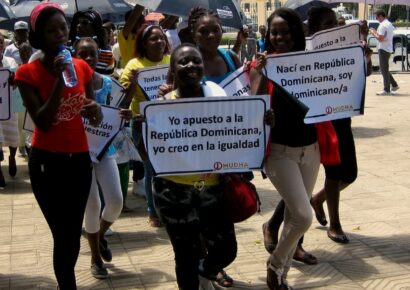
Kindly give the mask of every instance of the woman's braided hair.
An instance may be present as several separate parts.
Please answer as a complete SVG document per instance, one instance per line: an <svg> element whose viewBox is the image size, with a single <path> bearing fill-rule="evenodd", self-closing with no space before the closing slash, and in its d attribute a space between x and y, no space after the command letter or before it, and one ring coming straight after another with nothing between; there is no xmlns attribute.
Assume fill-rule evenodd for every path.
<svg viewBox="0 0 410 290"><path fill-rule="evenodd" d="M192 34L194 31L195 26L200 18L207 16L210 17L214 17L218 20L219 24L221 24L219 16L215 11L206 9L207 8L200 7L196 7L192 8L189 14L188 23L189 28Z"/></svg>

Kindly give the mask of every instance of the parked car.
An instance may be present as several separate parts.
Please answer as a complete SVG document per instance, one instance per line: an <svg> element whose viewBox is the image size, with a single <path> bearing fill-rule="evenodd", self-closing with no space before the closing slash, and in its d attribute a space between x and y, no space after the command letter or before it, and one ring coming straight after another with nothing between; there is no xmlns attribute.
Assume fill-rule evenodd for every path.
<svg viewBox="0 0 410 290"><path fill-rule="evenodd" d="M354 20L354 18L352 14L342 14L342 16L346 21L349 20Z"/></svg>

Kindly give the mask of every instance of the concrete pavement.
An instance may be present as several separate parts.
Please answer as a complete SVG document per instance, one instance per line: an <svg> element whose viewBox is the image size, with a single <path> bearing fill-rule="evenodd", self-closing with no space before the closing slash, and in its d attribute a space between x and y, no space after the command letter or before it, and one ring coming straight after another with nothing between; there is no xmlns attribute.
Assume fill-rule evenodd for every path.
<svg viewBox="0 0 410 290"><path fill-rule="evenodd" d="M353 118L353 129L356 140L359 174L357 181L342 193L340 207L341 220L345 231L349 234L351 241L349 245L338 245L327 238L326 227L320 226L315 219L305 237L304 247L318 257L319 265L308 266L295 262L289 276L290 285L297 289L410 289L410 104L410 74L395 74L401 88L396 96L375 96L382 89L381 74L368 77L365 115ZM50 232L30 189L26 160L18 158L18 175L13 179L7 176L7 162L3 162L3 171L6 176L7 187L0 192L0 289L55 289L56 285L52 267L52 246ZM134 211L122 215L112 228L116 233L108 239L115 258L108 264L110 278L106 280L95 280L90 273L90 252L86 239L82 238L81 251L76 270L79 289L177 289L174 271L173 252L164 229L155 229L148 226L144 200L130 194L127 203ZM263 180L257 172L255 182L262 200L262 211L245 222L236 225L238 244L238 257L226 271L235 279L235 289L267 289L265 282L267 254L263 246L261 224L270 217L275 206L279 200L279 196L268 180ZM323 184L323 168L315 189L320 189Z"/></svg>

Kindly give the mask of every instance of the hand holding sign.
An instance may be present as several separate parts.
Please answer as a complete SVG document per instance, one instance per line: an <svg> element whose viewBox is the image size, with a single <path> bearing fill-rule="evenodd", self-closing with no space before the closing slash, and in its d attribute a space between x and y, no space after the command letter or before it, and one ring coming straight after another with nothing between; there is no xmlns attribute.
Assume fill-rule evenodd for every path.
<svg viewBox="0 0 410 290"><path fill-rule="evenodd" d="M80 112L81 116L88 119L91 125L96 127L100 124L103 118L103 117L100 105L98 104L93 100L89 99L84 99L84 104Z"/></svg>

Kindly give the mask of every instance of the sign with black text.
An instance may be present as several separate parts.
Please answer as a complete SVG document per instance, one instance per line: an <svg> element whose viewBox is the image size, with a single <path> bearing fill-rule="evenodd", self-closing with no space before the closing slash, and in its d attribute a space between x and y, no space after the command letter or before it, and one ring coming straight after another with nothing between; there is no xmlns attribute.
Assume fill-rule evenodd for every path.
<svg viewBox="0 0 410 290"><path fill-rule="evenodd" d="M281 54L268 56L264 74L273 81L295 97L309 108L309 110L305 119L305 123L314 123L343 118L363 114L364 110L365 82L365 60L363 56L363 48L359 45L335 49Z"/></svg>
<svg viewBox="0 0 410 290"><path fill-rule="evenodd" d="M138 83L143 92L145 93L147 100L155 100L157 97L157 93L159 88L162 84L166 83L169 65L162 65L140 69L138 71Z"/></svg>
<svg viewBox="0 0 410 290"><path fill-rule="evenodd" d="M2 68L1 70L0 68L0 121L9 120L11 117L10 89L9 80L11 73L8 69L6 69Z"/></svg>
<svg viewBox="0 0 410 290"><path fill-rule="evenodd" d="M223 88L228 96L249 96L251 93L250 80L249 76L249 72L245 70L245 69L242 65L242 67L238 69L227 77L223 81L219 83L219 86Z"/></svg>
<svg viewBox="0 0 410 290"><path fill-rule="evenodd" d="M89 148L90 157L93 162L99 162L116 135L119 132L123 125L123 120L119 114L120 109L103 105L100 104L103 115L103 119L101 123L98 127L94 127L90 125L88 119L83 118L84 129L87 137ZM34 122L32 120L30 116L26 110L24 120L23 129L29 132L33 133L35 128Z"/></svg>
<svg viewBox="0 0 410 290"><path fill-rule="evenodd" d="M114 107L119 107L125 95L125 92L124 87L116 80L117 79L111 78L112 82L112 86L110 94L109 105L109 106Z"/></svg>
<svg viewBox="0 0 410 290"><path fill-rule="evenodd" d="M155 170L158 175L170 175L211 172L215 173L232 172L242 172L262 168L266 145L268 128L264 123L264 114L270 107L270 100L268 96L243 96L239 97L222 97L194 98L165 101L144 102L139 106L146 120L143 129L144 143L150 160Z"/></svg>
<svg viewBox="0 0 410 290"><path fill-rule="evenodd" d="M342 26L320 31L311 36L306 38L306 50L329 49L337 48L351 45L360 43L360 25L357 23L348 25Z"/></svg>
<svg viewBox="0 0 410 290"><path fill-rule="evenodd" d="M117 134L120 130L123 124L123 120L119 114L119 110L120 109L101 105L101 109L103 114L103 119L100 125L97 127L90 125L88 119L83 118L84 127L88 142L89 148L90 157L93 162L97 162L101 160L108 147L111 143Z"/></svg>

